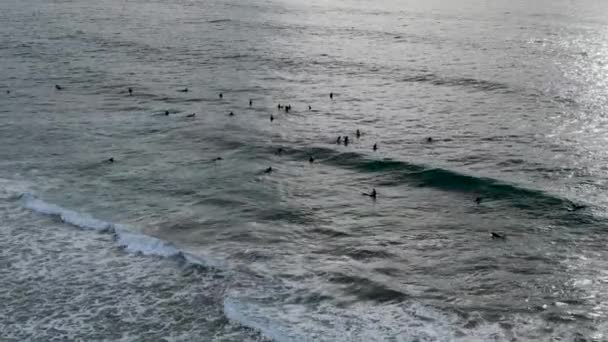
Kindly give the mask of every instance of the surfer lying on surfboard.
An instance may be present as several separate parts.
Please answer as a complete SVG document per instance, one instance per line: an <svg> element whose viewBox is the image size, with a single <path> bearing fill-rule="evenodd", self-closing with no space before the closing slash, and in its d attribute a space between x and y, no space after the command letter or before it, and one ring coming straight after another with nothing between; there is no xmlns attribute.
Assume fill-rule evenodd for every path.
<svg viewBox="0 0 608 342"><path fill-rule="evenodd" d="M375 199L377 195L377 193L375 189L376 188L374 188L371 193L362 193L362 195L367 196L368 196Z"/></svg>

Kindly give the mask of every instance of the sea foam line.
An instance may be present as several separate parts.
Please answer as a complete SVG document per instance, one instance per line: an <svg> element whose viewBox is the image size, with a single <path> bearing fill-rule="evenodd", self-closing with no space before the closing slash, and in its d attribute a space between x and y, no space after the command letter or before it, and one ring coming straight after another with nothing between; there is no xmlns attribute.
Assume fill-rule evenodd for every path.
<svg viewBox="0 0 608 342"><path fill-rule="evenodd" d="M186 257L185 253L180 250L168 242L154 237L129 230L126 226L97 219L86 213L81 213L58 206L44 201L29 193L25 193L21 195L21 200L25 208L44 214L58 217L62 221L66 223L83 229L114 234L115 239L119 246L132 253L140 253L146 255L155 255L164 257L179 256L193 263L200 260L200 258Z"/></svg>
<svg viewBox="0 0 608 342"><path fill-rule="evenodd" d="M114 225L104 221L96 219L87 214L83 214L54 205L43 201L28 193L24 193L21 197L25 208L41 213L59 217L64 222L84 229L88 229L100 231L114 231Z"/></svg>
<svg viewBox="0 0 608 342"><path fill-rule="evenodd" d="M226 298L224 301L224 315L231 321L257 331L265 337L276 342L290 342L294 341L291 337L286 336L277 329L272 328L272 325L268 322L262 322L248 315L245 307L237 301L231 298Z"/></svg>

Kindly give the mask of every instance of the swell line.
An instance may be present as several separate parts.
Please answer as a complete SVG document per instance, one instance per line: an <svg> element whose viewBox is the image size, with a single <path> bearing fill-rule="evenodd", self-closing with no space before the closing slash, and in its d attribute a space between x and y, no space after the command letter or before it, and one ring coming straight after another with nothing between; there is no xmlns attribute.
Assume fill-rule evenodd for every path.
<svg viewBox="0 0 608 342"><path fill-rule="evenodd" d="M324 163L364 173L381 173L385 176L392 179L391 183L395 185L404 184L417 187L429 187L444 191L467 193L482 197L488 200L501 200L509 202L512 206L522 209L539 209L539 207L558 209L569 212L578 211L584 207L568 199L553 195L540 190L526 188L495 179L464 174L452 170L427 166L420 164L386 158L381 160L371 159L364 154L355 152L340 152L329 148L315 147L308 150L292 149L286 149L285 154L298 159L306 158L311 154Z"/></svg>

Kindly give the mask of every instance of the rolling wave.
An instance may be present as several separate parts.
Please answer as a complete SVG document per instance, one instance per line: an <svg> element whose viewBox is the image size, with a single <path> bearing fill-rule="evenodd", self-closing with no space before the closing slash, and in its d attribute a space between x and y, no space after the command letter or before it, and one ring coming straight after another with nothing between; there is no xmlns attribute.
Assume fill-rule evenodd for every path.
<svg viewBox="0 0 608 342"><path fill-rule="evenodd" d="M382 173L387 177L391 178L395 184L406 184L419 187L428 187L440 190L472 194L488 200L504 200L516 208L525 209L544 207L563 210L568 212L577 211L585 207L561 197L538 190L530 189L491 178L469 175L446 169L429 167L425 165L390 159L369 159L365 154L354 152L340 152L327 148L316 147L308 150L290 149L286 150L286 154L298 159L308 158L311 154L324 163L342 167L364 173Z"/></svg>
<svg viewBox="0 0 608 342"><path fill-rule="evenodd" d="M178 257L190 263L214 267L219 265L215 262L208 262L200 257L192 255L181 250L169 242L131 230L127 227L123 225L97 219L88 214L66 209L56 205L44 201L29 193L25 193L21 195L21 200L24 207L36 212L57 217L63 222L83 229L99 231L100 232L113 234L118 245L129 253L139 253L145 255L154 255L164 257Z"/></svg>

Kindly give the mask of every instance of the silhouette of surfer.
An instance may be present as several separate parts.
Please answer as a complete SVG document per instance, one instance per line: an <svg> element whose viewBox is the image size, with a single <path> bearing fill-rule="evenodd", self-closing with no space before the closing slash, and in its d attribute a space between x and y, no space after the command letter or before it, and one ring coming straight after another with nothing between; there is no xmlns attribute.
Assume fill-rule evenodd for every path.
<svg viewBox="0 0 608 342"><path fill-rule="evenodd" d="M376 199L377 195L376 189L374 187L371 193L362 193L362 195L372 197L370 198Z"/></svg>

